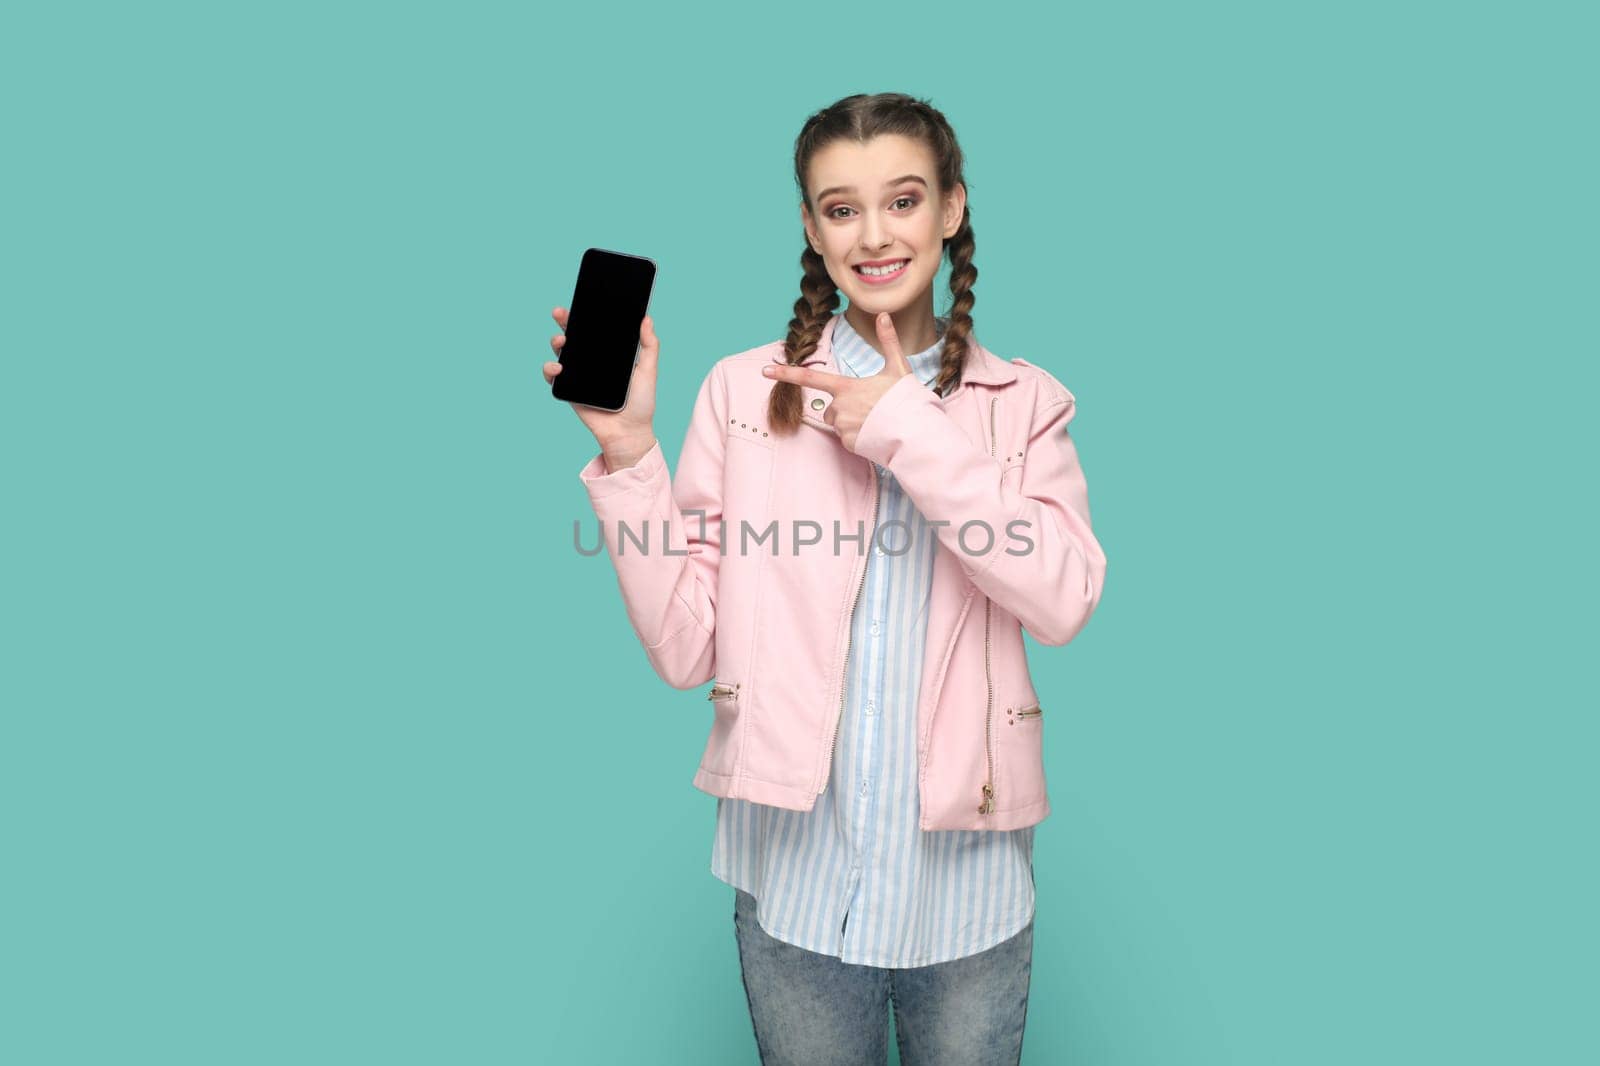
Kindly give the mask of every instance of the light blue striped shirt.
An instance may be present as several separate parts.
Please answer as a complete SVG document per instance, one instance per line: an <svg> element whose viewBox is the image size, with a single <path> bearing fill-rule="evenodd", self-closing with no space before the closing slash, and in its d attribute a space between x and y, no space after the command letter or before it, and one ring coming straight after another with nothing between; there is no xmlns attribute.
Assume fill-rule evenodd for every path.
<svg viewBox="0 0 1600 1066"><path fill-rule="evenodd" d="M902 968L948 961L980 952L1016 935L1033 918L1032 827L1009 831L922 831L919 824L916 718L936 537L889 470L875 464L879 480L878 537L868 534L866 570L851 625L846 696L828 783L810 813L719 797L711 869L714 876L757 897L761 929L785 942L855 964ZM838 372L864 377L880 371L886 360L839 316L833 335ZM929 386L937 374L947 317L936 318L939 341L908 359L918 379Z"/></svg>

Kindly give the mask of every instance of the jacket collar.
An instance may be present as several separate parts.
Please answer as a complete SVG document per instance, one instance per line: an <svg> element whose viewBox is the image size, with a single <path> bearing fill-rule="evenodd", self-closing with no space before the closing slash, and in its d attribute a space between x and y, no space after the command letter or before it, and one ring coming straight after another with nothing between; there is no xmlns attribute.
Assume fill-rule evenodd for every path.
<svg viewBox="0 0 1600 1066"><path fill-rule="evenodd" d="M1017 379L1017 370L1013 364L994 355L978 343L975 331L969 335L969 350L958 391L972 384L1001 385ZM837 365L833 350L833 336L840 314L835 312L824 326L815 352L802 364L831 373L846 373ZM814 390L805 390L807 397Z"/></svg>

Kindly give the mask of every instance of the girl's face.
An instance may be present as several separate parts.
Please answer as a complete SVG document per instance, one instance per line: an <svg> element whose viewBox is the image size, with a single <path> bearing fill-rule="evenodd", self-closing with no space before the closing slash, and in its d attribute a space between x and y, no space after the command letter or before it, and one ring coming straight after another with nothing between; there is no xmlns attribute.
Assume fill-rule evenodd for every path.
<svg viewBox="0 0 1600 1066"><path fill-rule="evenodd" d="M926 303L926 317L932 318L932 286L942 261L943 240L956 234L964 211L966 190L960 183L946 196L939 195L933 156L921 142L901 135L880 135L863 144L846 140L832 142L814 155L809 168L810 212L802 205L801 215L811 246L822 255L829 275L854 308L869 316L885 311L896 313L910 309L921 318L921 304ZM862 275L860 265L890 261L888 273L878 278Z"/></svg>

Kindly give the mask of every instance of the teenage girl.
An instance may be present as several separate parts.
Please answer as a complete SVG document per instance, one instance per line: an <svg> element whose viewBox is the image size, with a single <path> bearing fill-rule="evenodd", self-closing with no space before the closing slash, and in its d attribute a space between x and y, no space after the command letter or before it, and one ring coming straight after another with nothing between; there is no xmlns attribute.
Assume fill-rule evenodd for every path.
<svg viewBox="0 0 1600 1066"><path fill-rule="evenodd" d="M924 470L853 457L877 475L876 522L901 533L870 545L853 608L831 770L812 807L727 797L726 778L698 776L695 783L719 795L711 870L734 889L733 925L756 1040L763 1064L885 1063L890 1005L904 1064L1019 1062L1030 983L1034 907L1033 826L1049 809L1043 800L1012 812L1015 828L926 831L919 787L918 712L936 562L951 544L933 531L918 502L946 505ZM985 359L973 335L974 244L960 149L945 116L922 100L887 92L847 97L809 117L796 142L795 165L806 242L801 290L785 342L758 349L772 358L728 357L713 374L762 373L770 382L762 424L734 413L716 432L783 437L819 423L800 403L804 386L832 396L820 418L838 437L827 447L853 453L878 402L908 373L940 399L951 396ZM1051 526L1054 550L1021 576L1045 588L1072 587L1077 611L1047 630L1052 644L1066 643L1098 604L1106 560L1090 529L1081 472L1065 431L1073 398L1053 377L1013 359L1039 378L1049 416L1031 484L1021 472L1004 483ZM580 473L598 508L615 515L618 497L644 501L642 467L660 462L652 425L659 342L646 316L627 406L617 413L573 405L602 450ZM724 451L696 445L710 430L705 386L680 468L679 503L688 507L684 464ZM1041 712L1037 706L1005 707L1005 726L983 721L984 737L1015 744ZM997 456L992 423L979 478L1027 465L1026 448ZM729 549L674 512L673 539L693 551ZM1020 599L982 605L984 670L999 632L996 615L1009 605L1027 622ZM976 825L997 817L991 775L971 801ZM950 312L935 316L933 284L948 251ZM684 571L682 552L625 564ZM786 631L785 643L826 645L834 634ZM897 415L882 414L869 435L877 442ZM785 543L763 565L792 565ZM601 528L614 562L619 564L616 531ZM687 480L724 482L719 473L696 470ZM730 686L712 686L712 700L737 698ZM554 359L543 364L547 383L562 369Z"/></svg>

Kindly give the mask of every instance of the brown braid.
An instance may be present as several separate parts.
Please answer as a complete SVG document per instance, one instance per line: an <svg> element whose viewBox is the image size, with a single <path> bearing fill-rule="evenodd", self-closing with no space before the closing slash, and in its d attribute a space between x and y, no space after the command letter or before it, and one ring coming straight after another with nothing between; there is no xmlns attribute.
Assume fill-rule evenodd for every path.
<svg viewBox="0 0 1600 1066"><path fill-rule="evenodd" d="M806 184L809 163L816 151L837 140L850 139L863 143L881 134L898 134L921 141L934 157L939 191L945 195L958 184L965 186L963 153L945 116L927 102L899 93L849 95L809 117L796 141L795 176L806 211L813 210ZM934 384L940 395L949 395L961 382L961 373L971 347L973 287L978 275L973 259L975 244L967 205L958 231L944 242L951 263L950 284L952 302L943 341L940 370ZM821 332L840 304L839 289L826 270L824 259L807 241L802 257L801 297L795 302L783 353L788 365L800 365L816 352ZM801 388L790 382L775 382L769 398L768 422L775 433L793 433L802 424Z"/></svg>
<svg viewBox="0 0 1600 1066"><path fill-rule="evenodd" d="M815 353L823 328L840 303L838 289L825 267L823 257L807 243L801 258L803 273L801 283L802 295L794 304L794 317L790 320L784 353L788 365L799 365ZM801 387L791 382L776 382L769 397L768 423L783 432L794 432L802 422Z"/></svg>
<svg viewBox="0 0 1600 1066"><path fill-rule="evenodd" d="M963 213L961 225L955 234L944 243L951 265L949 283L952 299L941 355L941 365L933 386L939 395L946 396L959 384L969 345L968 341L972 328L971 309L976 301L971 291L979 273L972 262L975 245L970 219L971 211L968 207Z"/></svg>

